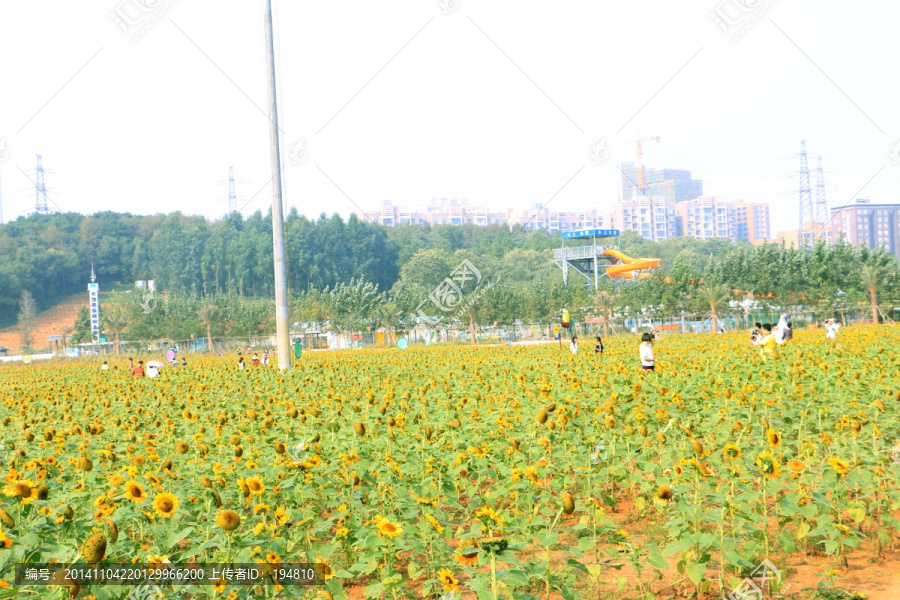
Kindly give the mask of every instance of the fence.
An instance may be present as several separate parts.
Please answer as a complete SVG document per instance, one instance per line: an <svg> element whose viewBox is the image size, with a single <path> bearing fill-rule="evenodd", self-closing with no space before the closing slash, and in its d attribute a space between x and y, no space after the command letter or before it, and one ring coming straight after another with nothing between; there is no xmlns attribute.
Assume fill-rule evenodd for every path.
<svg viewBox="0 0 900 600"><path fill-rule="evenodd" d="M709 314L680 314L633 317L617 316L609 320L610 334L631 334L633 326L638 333L656 328L664 335L672 333L708 333L714 330ZM368 331L356 334L341 334L310 332L292 334L292 344L300 340L304 350L339 349L384 346L387 340L386 333ZM524 341L554 340L556 322L538 322L540 323L477 327L477 336L480 343L506 343ZM120 341L120 355L138 357L159 356L171 348L175 348L177 354L192 353L206 353L208 344L206 337L183 340ZM391 345L403 336L412 344L454 343L471 344L469 328L461 326L429 329L420 326L408 331L393 331ZM274 348L275 344L274 336L260 336L244 337L213 337L214 352L235 355L238 351L251 354ZM780 315L771 311L745 314L724 313L717 318L718 326L728 331L750 329L754 323L777 323ZM573 322L571 328L560 330L563 340L575 335L583 338L591 338L597 335L606 336L603 323ZM101 344L68 345L68 356L87 355L111 355L115 353L114 344L108 341ZM835 313L834 317L846 326L871 321L862 307ZM822 318L806 311L787 314L795 330L821 324ZM62 355L61 348L57 351L50 347L50 354ZM48 348L35 348L36 353L48 352Z"/></svg>

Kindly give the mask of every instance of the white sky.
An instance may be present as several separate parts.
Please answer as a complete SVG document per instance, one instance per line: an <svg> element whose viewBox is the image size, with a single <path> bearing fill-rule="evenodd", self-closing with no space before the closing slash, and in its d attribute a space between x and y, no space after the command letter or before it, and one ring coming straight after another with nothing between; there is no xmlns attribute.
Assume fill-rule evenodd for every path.
<svg viewBox="0 0 900 600"><path fill-rule="evenodd" d="M770 202L773 210L773 231L796 226L800 139L806 139L815 191L815 155L824 155L828 196L833 206L846 204L874 176L858 197L885 202L899 202L900 166L888 154L900 138L895 28L900 19L900 4L883 2L853 5L835 0L769 0L773 7L738 42L730 41L709 17L722 0L563 1L559 2L444 0L451 11L443 15L439 0L394 0L390 2L275 0L286 205L310 216L377 210L382 199L425 207L432 197L468 197L471 204L527 208L541 201L558 210L609 209L617 197L618 162L634 160L634 145L616 141L659 135L662 143L644 144L646 166L691 169L704 183L704 194ZM227 167L234 165L243 215L268 208L271 199L266 77L264 53L263 0L19 0L0 3L0 140L4 220L33 211L35 154L42 153L51 207L85 213L112 210L144 214L175 211L219 217L227 211ZM108 14L137 15L140 4L161 10L167 1L172 7L136 42L129 40ZM606 137L611 157L599 165L590 161L590 146ZM298 165L289 158L290 147L303 137L308 156ZM722 11L735 16L737 3L762 6L761 0L726 0Z"/></svg>

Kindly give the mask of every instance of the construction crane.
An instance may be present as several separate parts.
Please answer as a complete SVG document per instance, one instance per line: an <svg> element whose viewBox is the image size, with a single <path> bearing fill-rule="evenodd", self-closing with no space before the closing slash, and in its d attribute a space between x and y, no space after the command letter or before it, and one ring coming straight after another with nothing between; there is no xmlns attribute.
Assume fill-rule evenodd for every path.
<svg viewBox="0 0 900 600"><path fill-rule="evenodd" d="M639 188L643 190L644 182L642 161L643 153L643 142L649 142L654 141L658 143L660 142L660 136L643 138L638 137L636 141L637 171L637 176L638 180L637 183Z"/></svg>

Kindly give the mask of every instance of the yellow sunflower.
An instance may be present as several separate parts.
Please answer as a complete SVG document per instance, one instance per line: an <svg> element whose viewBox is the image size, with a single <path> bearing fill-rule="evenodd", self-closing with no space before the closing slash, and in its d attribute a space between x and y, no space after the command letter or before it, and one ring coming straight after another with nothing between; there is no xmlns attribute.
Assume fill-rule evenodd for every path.
<svg viewBox="0 0 900 600"><path fill-rule="evenodd" d="M834 469L839 476L843 476L849 474L849 465L842 459L835 456L831 456L828 460L829 465Z"/></svg>
<svg viewBox="0 0 900 600"><path fill-rule="evenodd" d="M399 536L403 533L402 525L398 522L391 522L388 518L380 517L377 522L378 534L380 537L395 538Z"/></svg>
<svg viewBox="0 0 900 600"><path fill-rule="evenodd" d="M133 502L138 503L142 502L146 499L146 495L141 485L133 480L129 480L125 485L125 497Z"/></svg>
<svg viewBox="0 0 900 600"><path fill-rule="evenodd" d="M772 479L777 478L780 474L780 463L768 450L759 454L757 458L756 463L766 477Z"/></svg>
<svg viewBox="0 0 900 600"><path fill-rule="evenodd" d="M735 460L741 457L741 449L737 445L733 444L726 444L723 450L723 453L726 459Z"/></svg>
<svg viewBox="0 0 900 600"><path fill-rule="evenodd" d="M177 497L170 493L164 492L155 497L153 503L153 507L157 515L164 517L169 518L175 515L175 510L179 505L179 501Z"/></svg>
<svg viewBox="0 0 900 600"><path fill-rule="evenodd" d="M796 473L802 472L807 467L804 462L798 459L791 459L787 464L790 470Z"/></svg>
<svg viewBox="0 0 900 600"><path fill-rule="evenodd" d="M265 491L265 487L262 480L258 475L245 479L245 483L251 494L257 495L261 495Z"/></svg>
<svg viewBox="0 0 900 600"><path fill-rule="evenodd" d="M466 552L465 550L473 545L473 540L464 540L459 547L457 551L454 555L455 560L456 560L462 564L470 566L477 564L478 558L478 552Z"/></svg>
<svg viewBox="0 0 900 600"><path fill-rule="evenodd" d="M767 439L771 448L776 448L780 445L781 441L781 437L773 428L769 428L767 432Z"/></svg>
<svg viewBox="0 0 900 600"><path fill-rule="evenodd" d="M448 568L443 568L438 571L437 575L440 582L445 590L453 592L457 592L459 589L459 581Z"/></svg>

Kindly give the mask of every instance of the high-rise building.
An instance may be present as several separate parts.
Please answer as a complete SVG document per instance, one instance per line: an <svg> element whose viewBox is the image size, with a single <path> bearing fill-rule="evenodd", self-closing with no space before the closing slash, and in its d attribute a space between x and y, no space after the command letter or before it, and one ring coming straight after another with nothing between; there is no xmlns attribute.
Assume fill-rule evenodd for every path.
<svg viewBox="0 0 900 600"><path fill-rule="evenodd" d="M676 236L675 203L667 201L664 196L636 196L631 200L618 203L603 226L610 229L629 230L634 231L646 239L657 242Z"/></svg>
<svg viewBox="0 0 900 600"><path fill-rule="evenodd" d="M736 239L735 212L733 205L712 197L698 197L698 198L675 204L676 235L696 238L702 240L714 238L727 238Z"/></svg>
<svg viewBox="0 0 900 600"><path fill-rule="evenodd" d="M742 200L733 203L735 214L736 239L747 241L753 244L764 244L770 237L770 220L769 205L765 203L748 203Z"/></svg>
<svg viewBox="0 0 900 600"><path fill-rule="evenodd" d="M807 221L803 229L795 229L777 232L775 236L775 241L788 247L805 248L810 248L818 241L830 242L831 238L831 234L829 230L823 223L816 221Z"/></svg>
<svg viewBox="0 0 900 600"><path fill-rule="evenodd" d="M864 199L857 199L855 203L843 207L831 209L831 221L830 234L831 240L835 242L842 237L849 243L856 245L862 245L870 249L882 248L900 258L900 204L876 204Z"/></svg>
<svg viewBox="0 0 900 600"><path fill-rule="evenodd" d="M703 195L703 189L702 180L694 180L690 171L674 169L655 169L644 167L644 186L642 191L634 191L635 195L644 195L652 197L661 196L670 202L683 202ZM622 163L621 167L621 200L631 200L633 192L638 182L637 167L635 163Z"/></svg>

